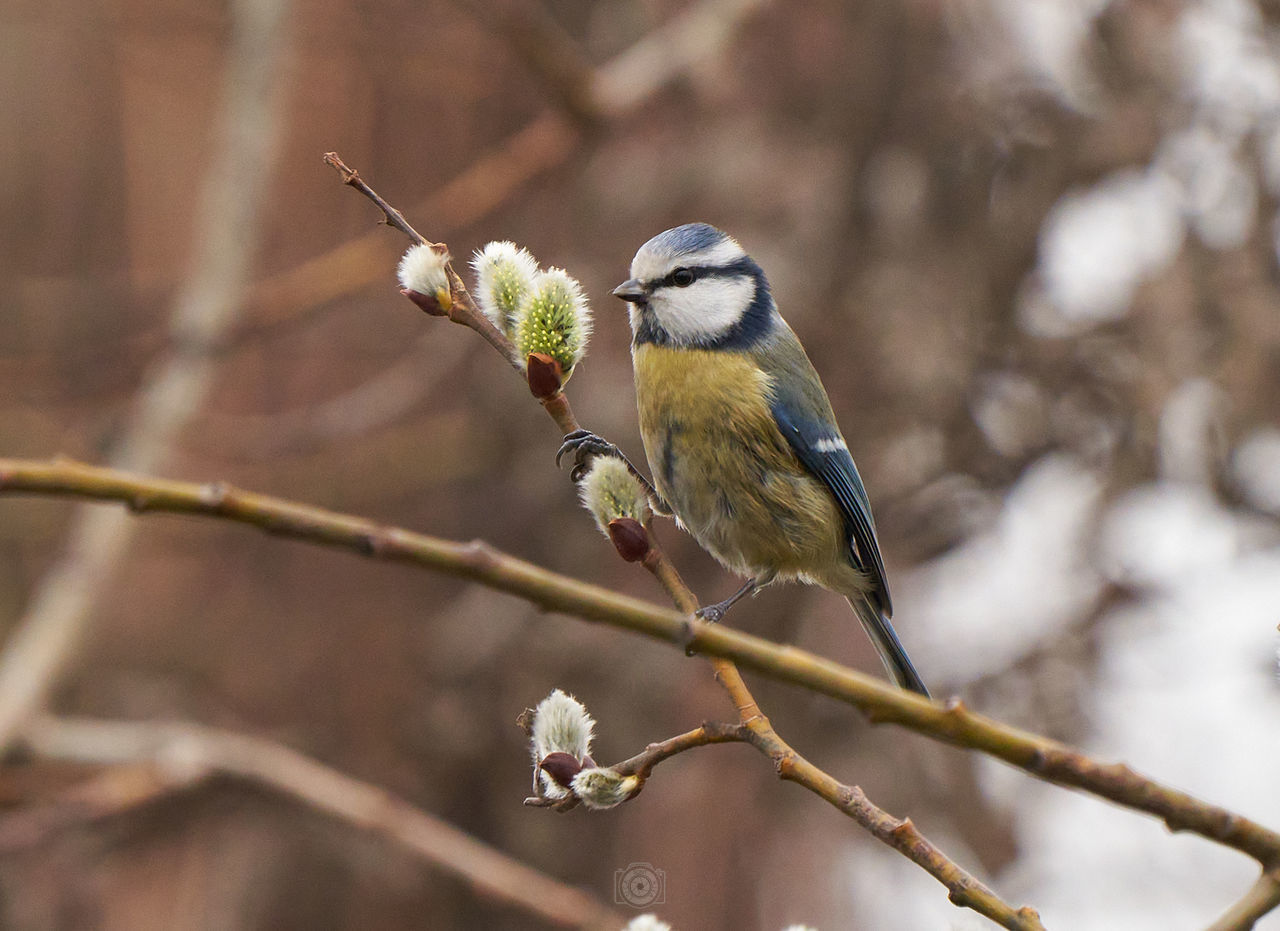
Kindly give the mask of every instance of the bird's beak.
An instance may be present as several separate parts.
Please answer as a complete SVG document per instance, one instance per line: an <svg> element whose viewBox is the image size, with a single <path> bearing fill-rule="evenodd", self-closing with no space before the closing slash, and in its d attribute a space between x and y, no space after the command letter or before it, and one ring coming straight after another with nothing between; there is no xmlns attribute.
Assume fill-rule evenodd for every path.
<svg viewBox="0 0 1280 931"><path fill-rule="evenodd" d="M640 279L633 278L625 281L610 292L617 297L629 303L638 304L647 302L649 294Z"/></svg>

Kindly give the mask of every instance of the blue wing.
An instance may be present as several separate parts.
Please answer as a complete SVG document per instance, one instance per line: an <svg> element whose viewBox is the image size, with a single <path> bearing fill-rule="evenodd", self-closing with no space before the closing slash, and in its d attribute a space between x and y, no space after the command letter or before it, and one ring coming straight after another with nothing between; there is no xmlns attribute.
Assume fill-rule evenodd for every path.
<svg viewBox="0 0 1280 931"><path fill-rule="evenodd" d="M778 428L804 467L830 491L838 505L852 539L851 558L858 567L868 572L875 584L873 596L886 616L892 617L892 605L867 493L853 460L833 420L822 416L800 396L778 396L770 408Z"/></svg>

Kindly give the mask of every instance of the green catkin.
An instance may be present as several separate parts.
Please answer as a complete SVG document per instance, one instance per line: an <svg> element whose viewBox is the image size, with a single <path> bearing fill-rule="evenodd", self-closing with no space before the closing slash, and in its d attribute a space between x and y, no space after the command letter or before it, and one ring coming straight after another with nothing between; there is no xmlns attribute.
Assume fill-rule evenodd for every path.
<svg viewBox="0 0 1280 931"><path fill-rule="evenodd" d="M522 358L534 353L545 353L559 363L565 382L583 355L590 331L590 318L578 283L561 269L552 268L540 274L521 305L516 326L515 342Z"/></svg>

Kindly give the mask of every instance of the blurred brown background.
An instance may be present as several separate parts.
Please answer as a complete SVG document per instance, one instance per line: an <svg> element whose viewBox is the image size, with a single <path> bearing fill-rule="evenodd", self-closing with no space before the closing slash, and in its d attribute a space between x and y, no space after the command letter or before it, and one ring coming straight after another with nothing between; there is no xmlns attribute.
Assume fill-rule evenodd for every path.
<svg viewBox="0 0 1280 931"><path fill-rule="evenodd" d="M730 231L761 264L825 381L872 496L898 605L897 628L935 694L1135 765L1275 825L1277 587L1280 364L1276 199L1280 186L1280 98L1275 5L1248 2L1007 3L1002 0L687 4L649 0L97 2L57 5L9 0L0 6L0 455L118 461L164 374L204 378L147 470L174 477L223 481L452 538L477 538L551 568L656 601L661 592L599 539L553 456L559 437L522 384L473 333L424 316L396 293L393 264L406 242L320 160L335 149L429 238L447 240L459 263L490 239L511 239L577 276L594 300L596 336L570 390L579 419L638 456L624 307L608 296L642 241L674 224L703 219ZM598 720L597 758L610 761L731 710L701 660L468 585L207 520L144 516L88 614L84 645L53 691L54 711L133 720L189 719L270 737L397 794L524 861L612 902L615 871L645 861L666 872L664 918L678 928L938 928L987 926L946 904L944 889L741 747L708 748L663 765L640 798L611 813L557 815L522 807L530 772L516 714L559 686L580 697ZM125 814L0 843L0 926L18 928L524 928L538 925L395 848L270 794L224 780ZM904 731L871 729L851 709L764 681L751 683L780 733L805 755L918 827L1011 901L1039 906L1050 927L1195 927L1219 912L1252 881L1250 863L1088 800L1064 815L1052 791ZM67 501L0 499L0 629L17 629L65 548L75 506ZM732 624L880 673L842 600L818 590L770 590L734 612ZM36 760L7 766L3 804L18 813L84 773ZM668 523L658 531L695 592L718 600L738 585Z"/></svg>

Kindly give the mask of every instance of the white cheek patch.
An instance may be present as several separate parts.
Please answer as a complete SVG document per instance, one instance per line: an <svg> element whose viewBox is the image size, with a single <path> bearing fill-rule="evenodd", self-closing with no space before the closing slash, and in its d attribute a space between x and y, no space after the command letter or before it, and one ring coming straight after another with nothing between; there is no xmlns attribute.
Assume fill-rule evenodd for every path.
<svg viewBox="0 0 1280 931"><path fill-rule="evenodd" d="M753 278L741 277L709 277L700 279L688 287L666 286L654 292L649 305L661 328L677 342L694 343L710 340L722 335L741 319L755 296L755 282Z"/></svg>
<svg viewBox="0 0 1280 931"><path fill-rule="evenodd" d="M847 449L845 441L839 437L824 437L819 439L815 442L814 447L819 453L831 453Z"/></svg>

